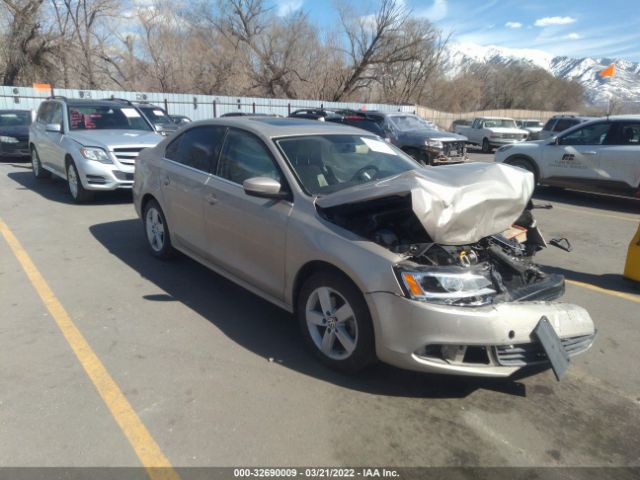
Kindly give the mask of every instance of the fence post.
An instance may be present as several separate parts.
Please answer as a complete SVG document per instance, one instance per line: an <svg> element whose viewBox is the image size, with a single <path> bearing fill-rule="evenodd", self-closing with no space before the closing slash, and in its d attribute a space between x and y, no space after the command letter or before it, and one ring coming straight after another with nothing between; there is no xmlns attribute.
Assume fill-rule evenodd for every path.
<svg viewBox="0 0 640 480"><path fill-rule="evenodd" d="M291 115L291 105L289 102L287 106L288 110L288 115Z"/></svg>
<svg viewBox="0 0 640 480"><path fill-rule="evenodd" d="M212 103L213 103L213 118L217 118L217 103L215 99L214 99Z"/></svg>
<svg viewBox="0 0 640 480"><path fill-rule="evenodd" d="M168 103L167 98L164 98L164 107L166 112L168 113Z"/></svg>
<svg viewBox="0 0 640 480"><path fill-rule="evenodd" d="M256 104L254 101L252 104L252 113L255 114L256 112Z"/></svg>

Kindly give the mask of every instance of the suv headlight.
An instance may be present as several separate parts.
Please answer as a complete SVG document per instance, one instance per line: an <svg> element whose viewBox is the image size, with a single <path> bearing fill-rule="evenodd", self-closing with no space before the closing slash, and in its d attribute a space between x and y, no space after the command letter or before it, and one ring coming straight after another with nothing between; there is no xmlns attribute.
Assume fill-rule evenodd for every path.
<svg viewBox="0 0 640 480"><path fill-rule="evenodd" d="M81 155L88 160L97 161L103 163L112 163L112 161L107 153L103 149L95 147L84 147L80 149Z"/></svg>
<svg viewBox="0 0 640 480"><path fill-rule="evenodd" d="M7 143L12 144L19 143L19 141L17 138L9 136L0 136L0 142L3 143Z"/></svg>
<svg viewBox="0 0 640 480"><path fill-rule="evenodd" d="M486 272L475 269L452 267L442 267L414 270L396 267L396 272L407 295L410 299L432 303L459 306L480 306L490 304L497 292L493 287L493 283Z"/></svg>
<svg viewBox="0 0 640 480"><path fill-rule="evenodd" d="M438 140L433 140L427 139L425 142L425 146L432 149L442 149L443 145L442 141Z"/></svg>

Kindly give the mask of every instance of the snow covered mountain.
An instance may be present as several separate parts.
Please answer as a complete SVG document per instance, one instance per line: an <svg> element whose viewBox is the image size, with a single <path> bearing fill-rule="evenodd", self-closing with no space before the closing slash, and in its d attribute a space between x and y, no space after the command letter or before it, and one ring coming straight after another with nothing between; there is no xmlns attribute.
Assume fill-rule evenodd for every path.
<svg viewBox="0 0 640 480"><path fill-rule="evenodd" d="M458 72L462 65L470 63L522 63L542 68L559 78L576 80L583 85L587 101L594 104L605 103L610 98L626 101L640 101L640 63L610 58L573 58L553 55L536 49L518 49L494 46L482 46L470 43L455 43L448 46L450 64L453 72ZM597 73L612 63L616 64L616 73L614 77L605 79L599 77Z"/></svg>

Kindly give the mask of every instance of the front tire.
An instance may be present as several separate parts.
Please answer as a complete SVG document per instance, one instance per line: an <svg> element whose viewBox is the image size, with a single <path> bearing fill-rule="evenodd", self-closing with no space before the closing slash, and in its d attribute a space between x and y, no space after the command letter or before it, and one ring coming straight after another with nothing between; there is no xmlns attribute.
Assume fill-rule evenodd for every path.
<svg viewBox="0 0 640 480"><path fill-rule="evenodd" d="M509 165L523 169L533 174L534 176L534 185L538 185L538 175L536 169L531 161L525 158L515 158L506 162Z"/></svg>
<svg viewBox="0 0 640 480"><path fill-rule="evenodd" d="M309 349L326 365L336 370L348 373L355 373L362 370L375 361L375 348L374 333L370 314L362 293L351 281L337 273L327 271L313 274L304 282L296 303L296 314L302 334Z"/></svg>
<svg viewBox="0 0 640 480"><path fill-rule="evenodd" d="M36 147L32 147L31 152L31 160L33 172L35 178L40 179L51 178L51 173L43 168L37 152L35 148Z"/></svg>
<svg viewBox="0 0 640 480"><path fill-rule="evenodd" d="M144 208L143 215L143 224L148 247L153 255L160 259L166 260L171 258L175 255L175 251L172 245L168 225L162 209L156 200L152 199L147 202Z"/></svg>
<svg viewBox="0 0 640 480"><path fill-rule="evenodd" d="M74 201L79 204L88 202L94 199L94 192L86 190L82 183L78 170L73 161L67 161L67 181L70 193Z"/></svg>

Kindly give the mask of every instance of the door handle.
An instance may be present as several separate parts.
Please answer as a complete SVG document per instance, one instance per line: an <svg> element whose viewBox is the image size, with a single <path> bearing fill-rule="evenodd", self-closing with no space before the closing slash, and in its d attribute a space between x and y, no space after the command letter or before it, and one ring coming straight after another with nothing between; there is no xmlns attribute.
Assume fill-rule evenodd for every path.
<svg viewBox="0 0 640 480"><path fill-rule="evenodd" d="M585 152L581 152L585 155L595 155L598 153L595 151L583 151Z"/></svg>
<svg viewBox="0 0 640 480"><path fill-rule="evenodd" d="M213 194L212 195L211 193L206 196L206 200L209 205L213 205L217 203L218 201L217 197Z"/></svg>
<svg viewBox="0 0 640 480"><path fill-rule="evenodd" d="M170 183L170 178L167 176L164 177L162 182L164 186L168 186Z"/></svg>

